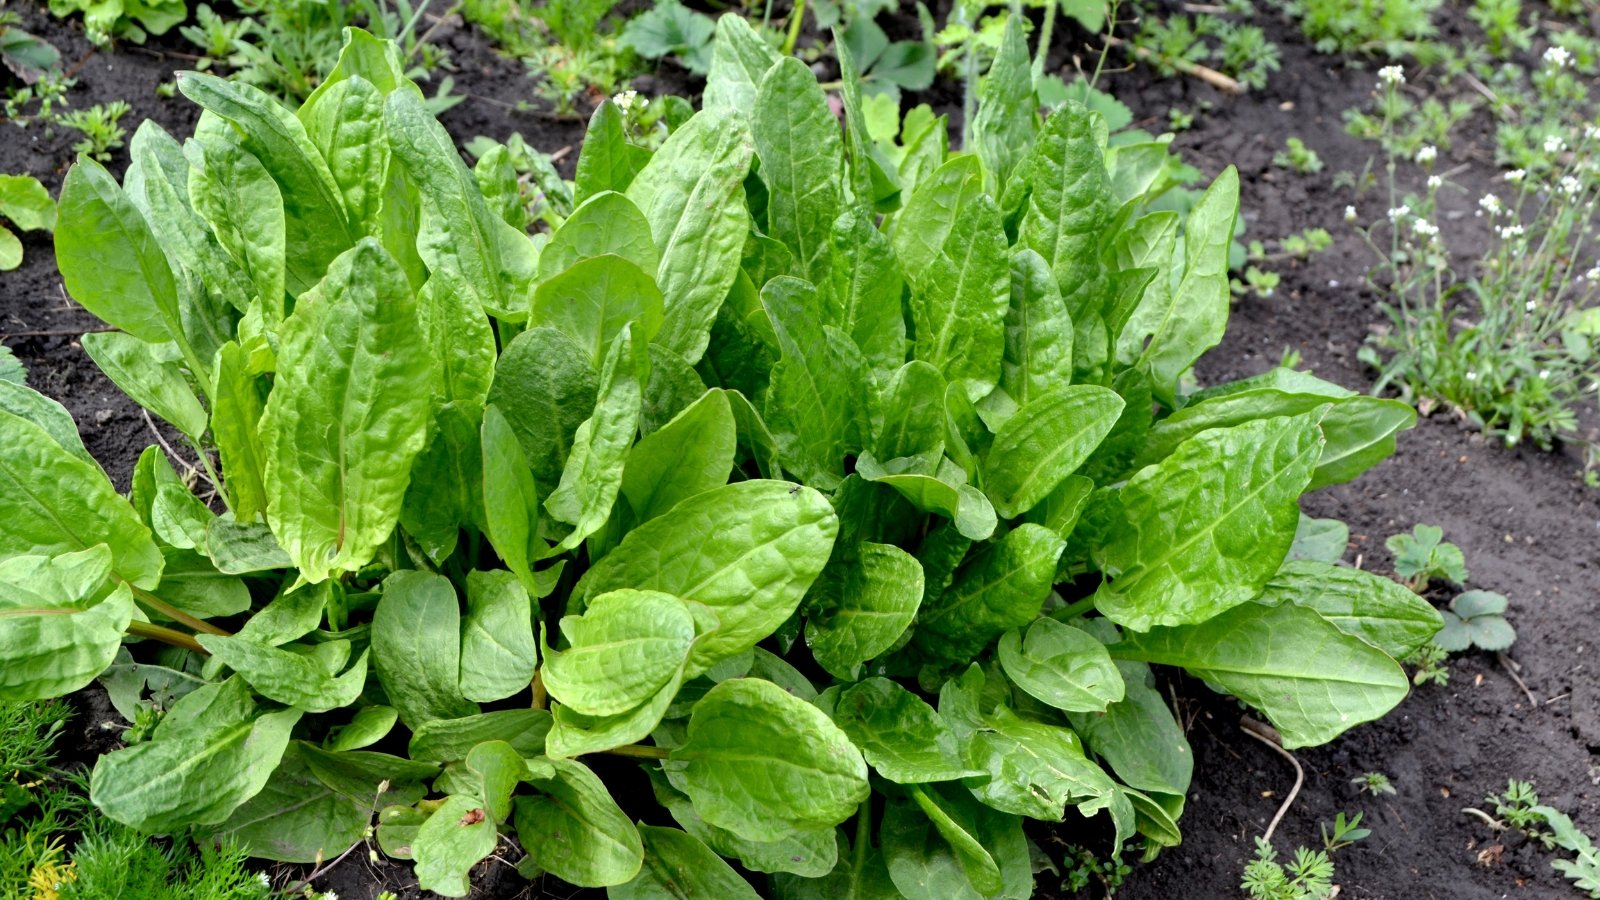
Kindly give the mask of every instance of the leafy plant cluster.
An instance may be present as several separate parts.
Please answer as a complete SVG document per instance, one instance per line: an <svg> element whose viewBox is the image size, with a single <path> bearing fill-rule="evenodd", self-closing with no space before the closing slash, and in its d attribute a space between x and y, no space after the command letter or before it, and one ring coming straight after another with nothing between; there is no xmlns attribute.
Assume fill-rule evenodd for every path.
<svg viewBox="0 0 1600 900"><path fill-rule="evenodd" d="M1285 5L1285 12L1299 20L1302 31L1319 52L1327 54L1380 54L1393 59L1413 57L1425 62L1443 52L1433 40L1438 30L1432 18L1442 5L1442 0L1295 0Z"/></svg>
<svg viewBox="0 0 1600 900"><path fill-rule="evenodd" d="M1326 822L1322 827L1323 849L1297 847L1294 858L1286 864L1278 862L1276 849L1262 837L1256 837L1255 857L1246 865L1240 887L1251 900L1326 900L1334 895L1335 868L1331 855L1370 836L1371 830L1359 826L1363 815L1359 812L1349 819L1340 811L1330 829Z"/></svg>
<svg viewBox="0 0 1600 900"><path fill-rule="evenodd" d="M1568 815L1549 805L1540 804L1538 794L1531 782L1510 780L1504 793L1487 796L1485 803L1495 809L1494 817L1485 816L1498 829L1516 829L1548 850L1561 849L1572 853L1574 857L1552 860L1552 866L1591 898L1600 898L1600 854L1589 835L1577 827Z"/></svg>
<svg viewBox="0 0 1600 900"><path fill-rule="evenodd" d="M275 895L265 879L245 867L246 855L236 846L218 847L203 843L195 850L186 840L165 846L129 827L111 822L95 812L87 800L87 785L82 775L57 768L55 748L71 710L65 702L0 702L0 820L0 895L37 900L112 900L135 897L145 900L262 900Z"/></svg>
<svg viewBox="0 0 1600 900"><path fill-rule="evenodd" d="M48 7L53 16L62 17L82 13L86 33L91 42L102 46L113 40L126 40L142 45L149 35L162 35L187 18L188 10L185 0L50 0Z"/></svg>
<svg viewBox="0 0 1600 900"><path fill-rule="evenodd" d="M1593 239L1595 201L1600 191L1600 170L1593 161L1593 149L1600 140L1600 125L1588 124L1547 136L1538 164L1504 173L1505 192L1488 192L1477 200L1477 213L1491 228L1491 241L1477 262L1466 270L1452 264L1444 221L1438 214L1439 193L1447 188L1445 176L1432 174L1440 151L1424 145L1408 161L1389 150L1385 167L1389 208L1381 221L1360 230L1380 262L1374 282L1388 297L1381 306L1390 323L1361 354L1379 373L1377 388L1393 387L1425 409L1444 405L1512 446L1528 439L1546 449L1559 439L1586 444L1578 433L1578 406L1592 401L1600 369L1595 335L1600 334L1600 266ZM1401 192L1397 172L1415 162L1426 179L1425 193ZM1384 71L1379 91L1393 97L1405 79L1398 66ZM1380 133L1388 134L1395 121L1386 111Z"/></svg>
<svg viewBox="0 0 1600 900"><path fill-rule="evenodd" d="M1236 1L1220 12L1158 14L1144 4L1135 3L1139 28L1131 39L1133 45L1144 50L1159 73L1166 76L1178 74L1187 65L1209 65L1249 88L1264 89L1272 74L1282 68L1279 46L1267 39L1264 29L1247 21L1254 16L1254 4Z"/></svg>
<svg viewBox="0 0 1600 900"><path fill-rule="evenodd" d="M1013 23L984 85L967 152L951 152L943 117L883 142L869 134L849 46L841 41L843 128L807 65L774 52L741 18L719 19L703 106L653 151L630 142L615 103L597 109L577 163L571 215L534 238L507 218L519 201L488 152L469 170L411 82L398 47L352 29L337 66L294 113L252 86L191 72L178 85L204 112L185 146L148 121L136 133L122 184L89 158L70 170L62 193L56 253L70 295L118 330L84 335L83 346L116 384L183 435L183 454L146 450L124 498L89 457L64 409L23 386L0 384L0 474L25 490L0 491L0 654L9 698L59 696L101 677L140 738L94 764L91 795L106 816L140 830L232 841L269 860L330 860L358 844L413 863L423 889L464 896L470 870L514 832L525 854L518 870L631 895L755 896L729 861L765 877L773 895L1029 897L1034 873L1022 820L1104 815L1116 844L1174 845L1194 760L1155 683L1156 666L1179 667L1260 711L1292 748L1320 743L1390 710L1410 688L1396 659L1431 639L1441 619L1421 598L1379 576L1291 555L1303 492L1346 481L1389 454L1415 411L1287 369L1196 391L1185 374L1224 334L1238 175L1223 171L1186 214L1150 207L1171 161L1161 141L1108 146L1104 120L1074 103L1039 121L1026 41ZM654 798L611 792L644 777Z"/></svg>
<svg viewBox="0 0 1600 900"><path fill-rule="evenodd" d="M16 269L23 261L23 248L20 240L12 228L22 231L53 230L56 219L56 204L46 188L34 177L26 175L0 175L0 272Z"/></svg>

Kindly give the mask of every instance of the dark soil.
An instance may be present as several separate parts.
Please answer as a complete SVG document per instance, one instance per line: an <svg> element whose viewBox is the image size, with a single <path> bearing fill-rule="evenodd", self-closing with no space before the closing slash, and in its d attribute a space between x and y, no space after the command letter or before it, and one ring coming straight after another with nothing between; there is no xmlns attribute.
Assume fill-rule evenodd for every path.
<svg viewBox="0 0 1600 900"><path fill-rule="evenodd" d="M1401 436L1395 456L1355 482L1307 497L1308 513L1345 519L1353 531L1348 560L1372 571L1390 571L1384 538L1421 522L1437 524L1465 551L1473 586L1507 594L1519 641L1504 658L1474 653L1450 661L1450 685L1421 687L1388 718L1353 730L1326 747L1299 751L1307 782L1276 832L1277 847L1321 846L1317 827L1340 811L1363 811L1373 836L1336 856L1341 897L1381 900L1578 897L1549 866L1550 853L1496 835L1463 811L1513 778L1534 780L1544 799L1592 830L1600 825L1600 688L1587 670L1600 637L1591 624L1600 619L1600 495L1583 487L1574 454L1505 448L1441 413ZM1387 204L1375 190L1359 196L1331 186L1333 173L1361 170L1376 147L1345 135L1340 112L1369 102L1377 65L1315 55L1292 28L1263 13L1262 22L1282 48L1284 65L1264 91L1229 97L1191 78L1158 79L1146 68L1110 73L1102 84L1133 109L1138 126L1163 132L1169 106L1201 114L1175 145L1209 177L1231 162L1241 170L1249 238L1268 240L1318 225L1336 233L1334 247L1306 262L1278 264L1283 280L1275 298L1240 301L1224 343L1198 367L1203 383L1261 373L1293 348L1316 374L1359 391L1372 383L1355 353L1382 319L1365 279L1373 261L1356 235L1342 226L1343 208L1353 202L1369 220ZM1183 823L1186 842L1135 870L1117 896L1126 900L1237 897L1239 873L1294 780L1289 762L1240 732L1240 707L1185 679L1173 687L1198 763ZM121 486L151 435L143 417L86 359L75 336L99 322L65 297L47 237L25 236L26 262L0 278L0 336L29 367L31 384L64 403L79 421L89 448ZM181 136L193 125L196 109L184 99L160 99L154 89L189 62L176 35L112 52L92 50L76 22L64 23L23 2L25 27L54 42L77 69L74 107L123 98L135 107L124 123L130 131L147 116ZM561 161L569 174L584 123L514 109L532 94L520 63L499 58L472 28L446 25L437 36L454 56L456 85L469 99L442 117L459 142L483 133L502 140L515 131L546 152L572 147ZM1448 234L1478 228L1466 212L1497 175L1489 152L1489 123L1473 121L1437 166L1465 188L1446 202L1455 213ZM72 137L0 124L0 171L33 173L56 191L71 156ZM365 900L385 889L418 898L408 863L373 862L359 852L318 880L318 887ZM570 886L524 882L504 859L490 858L473 874L477 897L575 897ZM1328 165L1321 175L1295 176L1269 162L1289 134L1302 138ZM92 690L78 698L84 724L74 737L98 749L106 739L98 725L111 712ZM1399 794L1380 798L1360 793L1349 780L1371 770L1387 773ZM1091 57L1082 35L1066 28L1052 57L1056 66ZM923 98L945 112L959 105L959 90L939 84ZM642 87L685 84L669 66ZM1089 838L1069 821L1055 835L1068 844ZM1058 895L1056 879L1040 875L1040 896ZM285 881L308 869L279 867ZM111 165L119 173L127 156L119 150ZM1516 667L1533 700L1511 677Z"/></svg>

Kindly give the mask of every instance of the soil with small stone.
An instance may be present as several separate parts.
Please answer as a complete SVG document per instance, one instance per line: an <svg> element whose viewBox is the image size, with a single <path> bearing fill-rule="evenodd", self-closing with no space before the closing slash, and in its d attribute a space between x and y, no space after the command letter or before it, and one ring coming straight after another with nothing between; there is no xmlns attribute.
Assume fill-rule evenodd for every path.
<svg viewBox="0 0 1600 900"><path fill-rule="evenodd" d="M1357 727L1327 746L1295 752L1306 780L1274 836L1280 852L1321 844L1318 827L1339 812L1363 812L1372 837L1335 855L1342 900L1475 900L1580 897L1550 866L1552 855L1461 812L1514 778L1533 780L1544 799L1592 831L1600 825L1600 681L1593 672L1600 629L1600 494L1583 486L1576 453L1507 447L1483 437L1450 413L1440 411L1400 437L1395 455L1358 480L1305 498L1307 513L1343 519L1352 529L1347 560L1373 572L1391 571L1384 538L1421 522L1436 524L1465 552L1473 587L1505 593L1519 640L1504 656L1473 653L1451 659L1449 685L1420 687L1386 719ZM1294 29L1266 12L1259 18L1283 51L1283 66L1265 90L1230 96L1192 78L1157 78L1146 66L1106 74L1101 83L1134 111L1136 126L1164 132L1170 106L1198 114L1174 145L1209 177L1231 162L1241 170L1247 237L1267 241L1313 226L1335 233L1333 248L1306 261L1276 264L1283 280L1274 297L1240 299L1223 343L1197 367L1203 384L1257 374L1277 364L1288 349L1320 377L1360 391L1373 380L1356 353L1383 318L1365 278L1376 260L1342 220L1346 203L1373 219L1387 204L1380 191L1332 187L1334 173L1361 171L1377 147L1344 134L1341 113L1370 102L1378 62L1316 55ZM1295 781L1291 763L1240 730L1241 707L1179 677L1168 686L1195 753L1195 777L1183 818L1184 843L1133 869L1121 900L1237 898L1240 869ZM65 404L81 425L88 448L124 489L136 455L153 437L144 416L89 363L76 337L102 325L65 296L47 236L24 235L25 264L0 276L0 337L30 369L30 384ZM128 131L146 116L182 137L195 122L197 108L182 98L162 99L154 89L192 61L176 34L110 51L91 48L77 23L57 20L32 3L19 3L25 27L55 44L75 74L74 107L122 98L132 104ZM567 149L560 165L570 175L583 121L556 119L534 104L522 64L498 57L472 28L448 23L435 35L452 52L457 90L468 98L442 117L460 143L480 133L503 140L515 131L546 152ZM1459 251L1481 247L1485 228L1471 216L1475 198L1496 183L1490 122L1470 120L1436 167L1463 189L1444 193L1442 226ZM70 137L0 122L0 172L34 174L55 193L72 158ZM316 883L346 898L370 898L386 888L402 898L420 897L407 864L370 860L358 852ZM474 870L474 897L573 897L587 893L547 881L530 884L512 872L510 851ZM85 762L114 746L105 697L92 689L74 698L82 711L69 750ZM1297 176L1270 163L1289 135L1300 137L1327 165L1321 175ZM1048 853L1102 836L1070 821L1030 831ZM1060 28L1052 67L1094 59L1087 35ZM1350 779L1374 770L1390 776L1396 795L1362 794ZM667 65L640 84L643 89L694 89L682 73ZM959 113L959 88L942 83L916 99ZM1070 896L1047 871L1039 876L1039 897ZM127 153L117 150L109 166L120 173ZM1462 15L1445 11L1447 36ZM278 867L284 880L306 869Z"/></svg>

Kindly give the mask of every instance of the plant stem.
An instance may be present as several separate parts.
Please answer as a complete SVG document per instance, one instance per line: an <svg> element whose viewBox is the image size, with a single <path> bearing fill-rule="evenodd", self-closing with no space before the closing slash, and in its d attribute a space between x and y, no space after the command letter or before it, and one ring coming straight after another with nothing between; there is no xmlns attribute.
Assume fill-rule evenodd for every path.
<svg viewBox="0 0 1600 900"><path fill-rule="evenodd" d="M165 617L185 625L197 631L219 636L230 636L229 632L201 620L179 610L147 591L129 584L136 599L143 605Z"/></svg>
<svg viewBox="0 0 1600 900"><path fill-rule="evenodd" d="M861 884L861 876L865 869L871 839L870 822L872 805L870 792L862 802L858 812L854 851L854 869L856 873L856 883Z"/></svg>
<svg viewBox="0 0 1600 900"><path fill-rule="evenodd" d="M1060 616L1067 619L1079 617L1094 608L1094 598L1091 596L1071 604L1066 607L1061 611Z"/></svg>
<svg viewBox="0 0 1600 900"><path fill-rule="evenodd" d="M652 759L667 759L670 751L665 748L650 745L632 744L621 746L607 750L598 752L606 754L633 758Z"/></svg>
<svg viewBox="0 0 1600 900"><path fill-rule="evenodd" d="M785 40L781 50L782 55L787 56L792 55L794 47L797 41L803 22L806 4L806 0L797 0L790 14L789 26Z"/></svg>
<svg viewBox="0 0 1600 900"><path fill-rule="evenodd" d="M210 655L207 650L191 635L166 627L138 621L131 621L125 632L130 635L154 639L177 647L206 655Z"/></svg>
<svg viewBox="0 0 1600 900"><path fill-rule="evenodd" d="M542 680L542 668L535 673L531 686L532 695L531 708L542 710L546 708L548 695Z"/></svg>
<svg viewBox="0 0 1600 900"><path fill-rule="evenodd" d="M1039 34L1039 41L1031 73L1033 79L1036 83L1043 75L1047 55L1052 38L1054 24L1057 14L1057 0L1045 0L1042 25ZM1019 15L1020 11L1014 9L1012 15Z"/></svg>

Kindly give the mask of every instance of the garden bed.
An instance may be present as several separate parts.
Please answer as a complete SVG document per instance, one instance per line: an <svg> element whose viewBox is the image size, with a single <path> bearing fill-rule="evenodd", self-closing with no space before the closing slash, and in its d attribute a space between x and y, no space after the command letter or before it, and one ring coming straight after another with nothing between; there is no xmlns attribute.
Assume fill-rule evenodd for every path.
<svg viewBox="0 0 1600 900"><path fill-rule="evenodd" d="M1450 684L1422 686L1389 717L1358 727L1325 747L1297 752L1306 783L1277 831L1280 844L1318 845L1318 825L1341 811L1363 811L1373 836L1337 857L1341 898L1573 897L1541 849L1500 839L1463 811L1513 778L1535 781L1545 800L1591 828L1600 822L1600 689L1591 670L1600 618L1600 494L1583 486L1576 455L1502 446L1441 412L1401 435L1396 455L1353 483L1323 490L1305 500L1307 514L1344 519L1352 530L1348 559L1371 571L1388 572L1392 562L1383 539L1421 522L1436 524L1464 551L1474 586L1509 596L1519 640L1504 659L1478 652L1450 660ZM1175 144L1208 178L1229 163L1239 166L1249 237L1269 238L1320 225L1336 235L1329 251L1282 267L1283 281L1273 298L1239 300L1222 347L1206 356L1197 374L1204 384L1265 372L1290 348L1318 376L1362 392L1372 380L1355 353L1381 319L1364 278L1373 261L1355 233L1339 224L1351 192L1329 186L1331 172L1361 170L1376 148L1345 134L1340 111L1369 101L1377 68L1355 68L1341 58L1315 55L1296 31L1268 16L1269 36L1283 47L1284 66L1265 90L1230 97L1192 79L1157 79L1145 68L1111 74L1104 83L1151 131L1163 131L1167 108L1213 104ZM1240 707L1191 680L1168 684L1195 753L1196 774L1183 820L1185 842L1136 871L1117 896L1132 899L1236 896L1240 870L1295 779L1289 763L1239 730ZM25 263L0 279L0 337L28 367L31 385L62 402L80 423L88 449L124 489L137 454L153 438L144 415L89 362L74 336L101 324L65 297L47 237L25 235ZM80 30L24 4L24 26L54 43L78 70L74 104L124 98L134 106L127 125L149 116L180 136L192 128L196 108L184 99L160 100L153 89L186 64L177 40L155 38L145 48L91 51ZM512 111L525 83L520 65L496 56L471 28L441 34L458 64L457 89L469 99L441 117L459 143L481 133L503 140L516 130L542 151L577 146L583 123ZM33 173L56 193L70 158L69 138L9 129L0 146L0 171ZM1468 221L1474 198L1497 177L1484 131L1468 127L1442 163L1467 190L1443 201ZM346 898L373 896L380 886L415 897L409 864L370 864L354 857L318 884ZM1272 166L1271 158L1291 133L1322 155L1328 173L1303 177ZM484 897L545 896L492 858L473 874ZM87 755L104 749L105 702L90 696L75 727ZM1387 773L1398 793L1381 797L1360 793L1350 780L1372 770ZM1070 30L1060 35L1062 56L1074 50ZM573 896L570 888L552 884L549 896ZM1046 874L1039 896L1052 895Z"/></svg>

